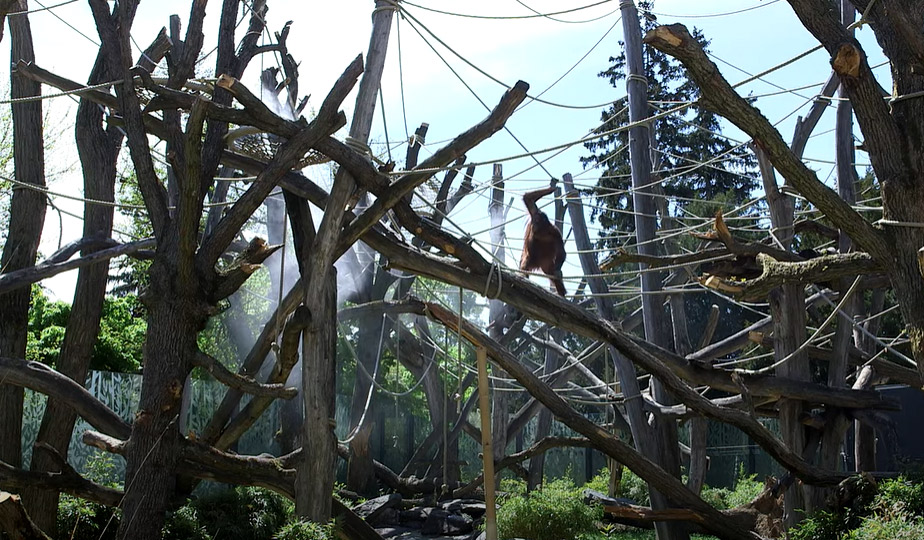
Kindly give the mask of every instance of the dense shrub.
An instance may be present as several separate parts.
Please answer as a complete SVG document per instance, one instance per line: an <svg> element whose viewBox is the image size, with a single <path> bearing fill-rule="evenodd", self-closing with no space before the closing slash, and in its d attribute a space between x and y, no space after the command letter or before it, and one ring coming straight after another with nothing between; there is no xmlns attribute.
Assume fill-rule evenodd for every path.
<svg viewBox="0 0 924 540"><path fill-rule="evenodd" d="M285 525L292 513L292 503L278 494L262 488L239 487L232 490L222 491L198 498L171 515L164 532L164 540L182 540L186 538L197 538L198 531L205 531L205 538L217 540L265 540L271 538Z"/></svg>
<svg viewBox="0 0 924 540"><path fill-rule="evenodd" d="M751 502L762 492L764 485L762 482L756 479L756 475L746 475L743 469L739 470L734 489L705 487L701 495L704 500L708 502L717 509L726 509L733 508L747 504Z"/></svg>
<svg viewBox="0 0 924 540"><path fill-rule="evenodd" d="M590 539L596 536L596 524L602 517L602 509L597 506L588 506L582 500L580 489L575 487L570 480L556 480L545 484L542 488L525 495L509 495L501 499L497 514L498 536L503 539L516 538L527 538L532 540Z"/></svg>
<svg viewBox="0 0 924 540"><path fill-rule="evenodd" d="M901 512L891 516L886 520L875 517L865 519L859 528L852 530L845 536L845 540L919 540L924 539L924 520L917 516L912 516L905 512Z"/></svg>
<svg viewBox="0 0 924 540"><path fill-rule="evenodd" d="M298 520L287 524L272 538L275 540L335 540L337 537L335 530L335 524L331 523L324 525L309 521Z"/></svg>
<svg viewBox="0 0 924 540"><path fill-rule="evenodd" d="M791 540L917 540L924 538L924 486L919 483L912 483L903 478L883 481L879 486L875 496L862 490L851 496L843 507L824 512L818 512L807 518L789 532ZM861 476L851 480L859 486L863 481Z"/></svg>

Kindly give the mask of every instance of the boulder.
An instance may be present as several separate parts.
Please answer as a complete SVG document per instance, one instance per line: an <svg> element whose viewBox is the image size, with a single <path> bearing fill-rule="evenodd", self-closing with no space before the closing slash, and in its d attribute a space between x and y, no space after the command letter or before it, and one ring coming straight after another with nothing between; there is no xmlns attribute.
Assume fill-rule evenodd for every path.
<svg viewBox="0 0 924 540"><path fill-rule="evenodd" d="M402 496L399 494L389 494L369 500L353 508L353 512L371 524L377 524L388 509L395 509L402 503ZM387 521L382 524L389 524Z"/></svg>

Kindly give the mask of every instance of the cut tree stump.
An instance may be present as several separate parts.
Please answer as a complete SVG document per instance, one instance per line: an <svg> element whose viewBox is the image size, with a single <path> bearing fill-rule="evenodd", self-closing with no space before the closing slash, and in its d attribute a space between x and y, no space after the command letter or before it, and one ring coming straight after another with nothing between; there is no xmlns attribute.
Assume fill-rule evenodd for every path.
<svg viewBox="0 0 924 540"><path fill-rule="evenodd" d="M52 540L46 534L33 523L22 504L19 496L4 491L0 491L0 532L4 533L9 536L11 540Z"/></svg>

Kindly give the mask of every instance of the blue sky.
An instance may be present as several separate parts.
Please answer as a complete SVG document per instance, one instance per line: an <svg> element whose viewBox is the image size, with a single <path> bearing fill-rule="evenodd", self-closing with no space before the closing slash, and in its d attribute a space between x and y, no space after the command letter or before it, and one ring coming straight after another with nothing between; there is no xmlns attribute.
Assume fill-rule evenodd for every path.
<svg viewBox="0 0 924 540"><path fill-rule="evenodd" d="M488 19L439 14L406 4L407 11L467 60L506 84L527 80L534 96L571 70L541 98L580 109L533 103L516 113L507 126L530 152L575 141L599 123L601 105L620 98L626 93L596 76L617 52L622 34L617 1L550 18ZM412 28L409 20L400 20L392 28L382 95L372 133L373 150L386 154L382 109L398 163L403 162L405 133L412 132L422 121L430 124L428 143L450 139L484 117L487 111ZM778 0L703 1L657 0L655 10L661 23L680 22L703 29L722 71L732 83L748 77L741 70L755 74L782 63L818 44L798 22L786 2ZM368 45L373 1L303 2L270 0L269 30L278 31L286 20L293 20L289 50L301 64L301 89L316 107L347 64ZM38 65L80 81L85 80L95 55L97 37L87 3L79 1L31 15ZM816 93L831 71L823 49L742 88L742 92L758 95L815 84L819 86L758 99L757 106L790 140L796 116L807 112L806 100ZM422 6L484 17L529 16L523 4L544 13L584 6L591 0L509 0L454 2L415 0ZM188 1L141 2L132 36L144 48L173 12L187 19ZM52 189L79 195L81 182L70 132L64 132L56 144L50 168L64 173L54 174ZM498 101L504 89L463 62L428 36L441 55L490 107ZM525 158L503 162L509 198L548 182L548 175L538 168L523 172L535 162ZM525 152L508 133L502 131L468 154L471 162L490 162ZM547 170L556 177L571 171L580 185L595 183L595 171L584 172L577 158L587 153L579 144L545 163ZM452 220L468 232L481 232L488 228L485 193L468 197ZM833 135L815 136L804 155L824 180L833 162ZM515 265L524 224L522 204L518 199L510 213L508 265ZM50 118L59 126L68 122L77 106L65 98L48 101ZM49 214L42 249L46 255L58 247L58 216ZM45 282L61 299L68 299L76 272ZM213 0L208 8L206 50L213 47L220 3ZM267 55L254 61L243 81L253 87L259 68L277 64L274 56ZM868 28L858 33L874 65L883 59ZM79 221L66 218L63 242L79 234ZM483 165L476 173L476 184L490 179L491 165ZM832 128L833 110L825 116L815 133ZM81 204L64 200L56 202L74 213L82 213ZM724 133L743 142L742 134L730 126ZM351 95L343 106L349 118L355 97ZM564 275L580 274L578 267L568 265ZM323 183L324 171L306 171ZM889 89L887 66L878 70ZM860 171L867 158L859 153Z"/></svg>

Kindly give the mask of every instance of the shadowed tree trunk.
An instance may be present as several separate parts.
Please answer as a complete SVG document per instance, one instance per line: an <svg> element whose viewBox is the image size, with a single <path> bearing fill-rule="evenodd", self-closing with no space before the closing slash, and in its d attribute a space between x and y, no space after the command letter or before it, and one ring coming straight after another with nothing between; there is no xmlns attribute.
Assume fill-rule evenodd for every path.
<svg viewBox="0 0 924 540"><path fill-rule="evenodd" d="M31 266L35 263L45 215L46 196L39 191L16 185L13 190L7 236L0 259L0 272L6 273ZM45 188L42 104L37 100L12 104L13 136L13 157L16 182ZM0 355L25 358L31 288L26 287L0 296ZM19 467L22 459L23 388L0 383L0 461ZM34 61L32 34L28 15L22 14L8 18L10 33L12 65L20 60ZM14 72L11 75L11 98L15 99L41 95L40 84ZM20 0L15 6L15 11L28 11L27 0Z"/></svg>
<svg viewBox="0 0 924 540"><path fill-rule="evenodd" d="M366 68L356 100L356 112L350 127L349 138L364 147L368 141L383 70L394 11L390 9L377 9L385 4L376 1L376 8L373 12L373 26L366 58ZM372 382L360 373L361 369L357 365L350 419L350 431L356 433L350 445L353 452L348 464L347 488L366 494L374 492L375 483L373 461L369 444L369 440L375 422L372 414L363 414ZM381 354L379 347L380 337L386 325L383 318L377 317L358 321L359 327L357 351L357 362L361 362L369 374L373 373L374 364L382 359L375 356ZM367 255L367 266L359 276L362 300L374 298L375 276L379 273L375 263L376 254L360 243L356 248L358 253Z"/></svg>
<svg viewBox="0 0 924 540"><path fill-rule="evenodd" d="M72 307L68 320L67 329L56 368L59 372L82 384L85 380L99 329L110 264L106 261L79 269ZM84 177L84 196L95 200L114 201L116 161L122 141L122 133L113 126L104 129L102 108L86 99L81 99L77 113L75 137ZM72 408L50 397L47 403L36 442L49 444L63 456L67 456L76 415ZM55 535L58 500L58 493L46 490L33 490L25 492L25 501L31 517L39 527L51 535ZM109 238L112 230L114 207L87 203L84 206L83 238ZM110 74L104 59L101 54L87 83L91 85L114 79ZM31 465L32 471L55 470L57 465L46 451L34 454Z"/></svg>

